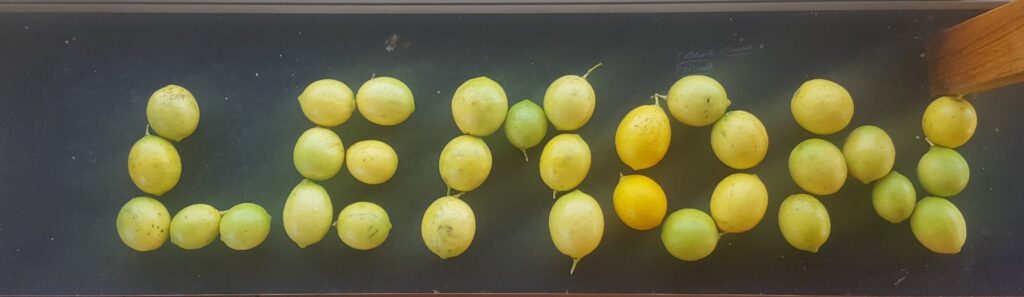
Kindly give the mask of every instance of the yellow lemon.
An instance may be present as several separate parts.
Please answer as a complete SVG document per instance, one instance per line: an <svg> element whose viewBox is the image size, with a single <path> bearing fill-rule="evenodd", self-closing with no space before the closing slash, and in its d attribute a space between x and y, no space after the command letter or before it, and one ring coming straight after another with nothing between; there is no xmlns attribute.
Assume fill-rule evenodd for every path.
<svg viewBox="0 0 1024 297"><path fill-rule="evenodd" d="M181 210L172 218L169 229L169 233L171 242L183 249L189 250L198 249L207 246L215 240L218 234L221 215L218 210L211 206L206 204L193 204Z"/></svg>
<svg viewBox="0 0 1024 297"><path fill-rule="evenodd" d="M700 127L709 125L721 118L731 103L723 86L714 79L703 75L689 75L678 80L671 87L666 98L668 109L675 119L689 126Z"/></svg>
<svg viewBox="0 0 1024 297"><path fill-rule="evenodd" d="M315 180L326 180L336 175L343 165L345 155L344 146L340 138L332 131L328 129L319 127L315 127L307 130L301 135L297 141L293 151L293 162L298 172L304 177Z"/></svg>
<svg viewBox="0 0 1024 297"><path fill-rule="evenodd" d="M146 113L148 122L155 132L162 137L176 141L180 141L185 138L191 135L196 129L200 119L200 113L198 105L193 95L186 89L180 86L171 84L155 91L148 100Z"/></svg>
<svg viewBox="0 0 1024 297"><path fill-rule="evenodd" d="M337 231L338 235L343 242L350 247L360 250L367 250L375 248L383 244L388 237L392 226L388 215L385 210L378 205L370 202L356 202L347 206L339 213L337 223Z"/></svg>
<svg viewBox="0 0 1024 297"><path fill-rule="evenodd" d="M945 254L958 254L966 240L966 225L964 217L957 207L946 199L935 197L926 197L918 201L911 219L911 225L913 234L925 247L934 252Z"/></svg>
<svg viewBox="0 0 1024 297"><path fill-rule="evenodd" d="M721 230L728 233L738 233L747 231L758 225L766 212L768 200L768 194L764 184L755 174L734 173L719 182L712 194L710 205L711 215Z"/></svg>
<svg viewBox="0 0 1024 297"><path fill-rule="evenodd" d="M838 148L826 140L814 138L799 143L792 151L788 162L790 175L795 183L804 190L816 195L829 195L839 191L844 184L847 177L847 168L845 158Z"/></svg>
<svg viewBox="0 0 1024 297"><path fill-rule="evenodd" d="M689 208L673 212L666 220L661 235L663 244L670 254L681 260L688 261L695 261L705 258L713 252L717 245L720 235L713 219L707 214L699 210Z"/></svg>
<svg viewBox="0 0 1024 297"><path fill-rule="evenodd" d="M576 266L581 259L595 250L601 241L604 230L604 217L600 206L594 198L578 189L558 198L552 207L549 217L549 231L553 242L559 252L572 258L573 262L570 273L574 272Z"/></svg>
<svg viewBox="0 0 1024 297"><path fill-rule="evenodd" d="M565 75L557 79L550 84L545 93L543 103L543 109L547 118L558 131L571 131L579 129L587 123L592 116L596 103L596 93L586 78L592 71L602 64L597 64L582 76L574 75Z"/></svg>
<svg viewBox="0 0 1024 297"><path fill-rule="evenodd" d="M711 137L711 145L713 152L722 163L734 169L749 169L759 164L766 156L769 144L768 135L764 126L760 120L752 114L741 110L727 112L713 127Z"/></svg>
<svg viewBox="0 0 1024 297"><path fill-rule="evenodd" d="M159 248L167 240L171 218L163 204L155 199L147 197L135 197L128 201L120 210L116 219L116 227L118 235L124 244L137 251L149 251Z"/></svg>
<svg viewBox="0 0 1024 297"><path fill-rule="evenodd" d="M452 196L446 196L435 200L427 209L422 220L421 229L422 238L429 250L442 259L452 258L462 254L469 248L475 236L476 224L475 216L470 206L460 199Z"/></svg>
<svg viewBox="0 0 1024 297"><path fill-rule="evenodd" d="M353 93L347 85L339 81L331 79L323 79L314 82L307 86L304 90L298 97L300 108L308 119L317 125L325 127L333 127L342 124L348 120L353 112L356 108L356 103L354 99Z"/></svg>
<svg viewBox="0 0 1024 297"><path fill-rule="evenodd" d="M638 230L650 230L660 225L667 212L667 202L666 195L658 183L651 178L641 175L627 175L621 177L613 193L613 203L615 211L621 221L631 228Z"/></svg>
<svg viewBox="0 0 1024 297"><path fill-rule="evenodd" d="M973 135L977 126L977 115L975 109L971 103L963 98L945 96L936 99L931 103L927 107L922 118L922 126L925 136L934 144L949 148L956 148L967 142Z"/></svg>
<svg viewBox="0 0 1024 297"><path fill-rule="evenodd" d="M181 176L181 159L175 147L168 141L157 136L146 135L135 143L130 150L128 160L128 168L131 179L138 188L147 193L160 196L174 188Z"/></svg>
<svg viewBox="0 0 1024 297"><path fill-rule="evenodd" d="M368 184L380 184L386 182L397 172L398 158L397 154L392 147L382 141L372 140L365 140L356 143L349 147L346 153L346 158L348 162L347 168L351 175L361 182Z"/></svg>
<svg viewBox="0 0 1024 297"><path fill-rule="evenodd" d="M779 210L779 226L785 240L794 247L800 250L816 253L827 240L830 234L830 220L828 212L818 199L810 195L804 194L797 194L787 197L781 204Z"/></svg>
<svg viewBox="0 0 1024 297"><path fill-rule="evenodd" d="M922 186L927 192L937 196L948 197L954 196L958 194L967 186L970 176L970 169L968 164L964 158L959 153L952 149L937 146L933 146L920 158L917 169L918 178Z"/></svg>
<svg viewBox="0 0 1024 297"><path fill-rule="evenodd" d="M795 93L791 101L791 112L799 125L810 132L821 135L833 134L840 131L847 126L852 119L854 112L854 105L852 97L847 90L837 83L823 79L812 79L802 84Z"/></svg>
<svg viewBox="0 0 1024 297"><path fill-rule="evenodd" d="M894 144L888 134L880 128L870 125L866 125L854 129L846 139L842 149L850 175L866 184L886 176L891 170L894 164L896 155Z"/></svg>
<svg viewBox="0 0 1024 297"><path fill-rule="evenodd" d="M371 122L379 125L388 126L392 126L397 125L405 121L415 110L415 104L413 94L406 84L399 80L391 77L377 77L368 81L361 86L356 94L355 100L357 109L362 116Z"/></svg>
<svg viewBox="0 0 1024 297"><path fill-rule="evenodd" d="M576 188L588 175L591 165L591 153L588 144L577 134L561 134L551 139L545 146L542 152L539 164L540 175L545 184L555 191L567 191Z"/></svg>
<svg viewBox="0 0 1024 297"><path fill-rule="evenodd" d="M492 165L492 155L486 143L480 138L467 135L461 135L450 141L442 151L439 160L439 172L447 187L464 192L470 191L480 186L488 178Z"/></svg>
<svg viewBox="0 0 1024 297"><path fill-rule="evenodd" d="M463 133L480 137L491 135L501 126L506 116L509 107L506 94L500 84L486 77L478 77L468 80L460 85L454 93L452 100L452 114L457 126Z"/></svg>
<svg viewBox="0 0 1024 297"><path fill-rule="evenodd" d="M323 187L307 179L305 179L295 186L287 198L284 206L282 219L285 230L289 238L302 249L321 240L328 232L332 222L333 208L331 200L327 192Z"/></svg>
<svg viewBox="0 0 1024 297"><path fill-rule="evenodd" d="M671 141L671 129L668 117L663 109L656 104L651 105L643 105L635 108L624 117L618 126L615 136L615 145L617 154L624 163L634 170L639 170L652 167L661 161L667 152Z"/></svg>

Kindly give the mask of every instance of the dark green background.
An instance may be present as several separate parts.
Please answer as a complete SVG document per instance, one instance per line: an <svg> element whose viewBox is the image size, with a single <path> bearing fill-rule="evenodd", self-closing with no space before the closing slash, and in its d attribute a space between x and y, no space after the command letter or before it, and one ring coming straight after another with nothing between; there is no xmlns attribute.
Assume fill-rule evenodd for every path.
<svg viewBox="0 0 1024 297"><path fill-rule="evenodd" d="M857 107L851 127L827 139L839 144L853 127L871 123L888 130L898 148L896 169L916 181L916 161L929 147L921 137L920 117L928 101L923 43L936 32L978 12L796 12L719 14L394 16L304 15L75 15L0 15L0 294L395 292L619 292L823 294L1024 294L1024 194L1021 176L1021 86L980 94L973 101L981 118L974 138L959 150L972 166L971 182L963 193L951 199L966 216L969 237L960 255L933 255L915 240L907 223L892 225L877 217L870 205L870 188L850 178L840 193L822 198L832 218L832 235L819 253L811 254L789 247L777 229L777 208L784 197L801 191L790 180L785 163L794 144L813 136L796 125L789 112L789 97L804 80L819 77L838 81L852 93ZM712 256L693 264L673 259L662 247L659 230L643 232L627 229L614 214L610 195L620 172L630 172L613 151L614 130L625 113L678 80L678 54L749 45L754 49L746 55L714 58L712 74L726 87L736 109L747 110L762 118L771 139L767 159L751 171L766 181L771 200L764 221L750 232L724 236ZM548 237L547 217L552 201L533 161L526 164L500 131L485 139L495 156L492 174L483 186L463 197L476 211L478 232L470 250L455 259L440 261L421 242L418 225L427 206L446 191L436 169L439 152L447 141L459 134L450 115L450 95L463 80L484 74L503 84L512 104L522 98L541 99L547 84L562 74L583 72L598 61L605 64L590 77L598 96L594 117L580 132L593 151L593 169L580 188L597 198L605 211L606 229L603 243L569 276L570 259L558 253ZM312 81L326 77L342 80L355 89L374 74L398 77L416 94L417 111L398 127L376 127L357 114L335 130L347 145L366 138L389 142L401 156L397 176L382 186L358 184L345 170L324 184L338 211L348 203L368 199L387 209L395 226L387 243L365 253L343 246L333 230L319 243L301 250L287 238L280 222L284 199L300 177L291 164L291 150L299 134L313 125L303 117L295 97ZM119 242L113 221L123 202L142 193L130 182L125 165L129 148L144 133L146 101L151 92L171 82L185 86L196 96L203 115L197 132L177 145L183 160L183 179L161 199L172 213L192 203L208 203L223 210L243 201L261 204L274 216L270 238L254 251L232 251L218 241L199 251L184 251L169 243L154 252L137 253ZM692 128L673 121L673 140L667 157L657 166L643 172L661 183L669 197L669 211L690 207L707 211L711 189L733 171L720 163L709 149L709 128ZM384 40L396 32L409 45L392 52L384 51Z"/></svg>

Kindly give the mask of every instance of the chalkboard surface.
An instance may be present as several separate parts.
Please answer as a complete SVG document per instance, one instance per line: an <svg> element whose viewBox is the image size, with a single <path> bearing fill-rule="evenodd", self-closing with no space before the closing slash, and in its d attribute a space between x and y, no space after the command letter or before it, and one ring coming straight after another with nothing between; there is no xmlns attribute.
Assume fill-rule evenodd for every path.
<svg viewBox="0 0 1024 297"><path fill-rule="evenodd" d="M887 130L897 146L897 169L916 182L916 161L928 148L920 129L920 115L932 98L927 94L923 44L935 32L979 13L975 11L877 12L595 15L239 15L83 14L0 15L0 294L279 293L370 292L565 292L810 294L1024 294L1024 189L1022 185L1024 88L1017 87L976 95L973 101L981 118L974 138L959 150L972 166L970 185L952 200L967 218L968 239L960 255L931 254L915 240L907 223L893 225L876 216L870 204L870 188L851 178L839 193L821 198L832 217L832 236L817 255L795 250L784 241L777 227L778 205L786 196L800 192L787 173L789 150L812 135L798 127L789 111L789 98L804 80L821 77L841 83L853 94L857 110L850 128L825 138L839 145L853 127L871 123ZM766 160L751 171L765 180L771 198L766 217L753 231L723 236L715 253L700 262L678 262L663 249L659 229L641 233L628 228L615 217L610 197L620 172L631 173L614 152L614 131L622 116L688 73L709 73L726 86L734 108L754 112L768 128L770 147ZM484 74L503 84L511 103L527 97L539 103L548 84L560 75L582 72L600 61L605 65L589 76L598 96L594 118L579 132L593 150L594 166L580 188L596 197L605 211L606 229L602 245L569 275L570 258L557 253L546 230L552 195L538 176L536 148L527 164L500 131L485 139L494 154L493 172L482 187L461 197L475 210L479 229L468 252L444 262L425 249L418 229L424 209L446 191L436 166L443 144L459 134L450 115L450 98L458 84ZM300 178L290 161L294 142L311 124L302 114L295 98L309 82L326 77L339 79L355 89L373 75L398 77L415 91L417 110L407 122L395 127L377 127L357 114L335 130L347 145L366 138L389 142L401 156L397 176L381 186L362 185L344 171L324 183L337 210L354 201L371 200L387 209L395 227L386 243L374 251L357 251L344 246L332 230L321 242L301 250L287 238L280 220L285 197ZM202 250L185 251L169 243L154 252L138 253L123 245L115 233L114 219L123 202L143 193L132 184L126 169L127 152L146 128L145 105L151 92L171 82L187 87L197 98L203 116L195 134L176 145L182 157L183 175L177 187L159 199L173 213L193 203L208 203L222 210L243 201L261 204L274 216L270 238L254 251L232 251L218 241ZM673 120L671 149L660 165L642 172L660 182L669 196L669 211L691 207L707 211L712 187L733 171L717 161L710 149L708 128L690 128ZM385 48L390 36L398 35L393 52Z"/></svg>

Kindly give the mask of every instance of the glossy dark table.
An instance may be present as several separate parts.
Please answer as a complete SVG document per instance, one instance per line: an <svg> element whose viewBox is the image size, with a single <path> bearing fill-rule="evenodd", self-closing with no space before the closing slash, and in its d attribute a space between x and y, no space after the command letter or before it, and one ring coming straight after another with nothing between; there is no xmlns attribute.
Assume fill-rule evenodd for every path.
<svg viewBox="0 0 1024 297"><path fill-rule="evenodd" d="M936 31L976 15L977 11L900 11L892 12L827 12L593 15L435 15L1 14L0 24L0 294L134 294L402 292L566 292L798 294L1024 294L1024 184L1022 178L1024 87L1011 87L974 96L980 122L974 138L959 150L973 169L967 190L952 199L966 217L969 237L960 255L931 254L913 238L908 222L893 226L873 213L869 187L850 178L840 193L821 198L832 217L832 236L819 253L811 254L789 247L777 229L777 208L784 197L798 192L785 167L791 148L812 135L798 127L789 111L789 99L801 82L818 76L842 83L853 95L857 110L850 128L825 138L839 145L853 127L870 123L888 130L897 147L897 169L916 182L916 161L928 149L920 130L920 117L928 102L923 45ZM660 244L660 230L639 232L627 228L614 214L610 195L620 172L630 172L613 151L614 130L622 116L657 92L664 93L681 74L707 71L727 88L735 109L751 111L766 124L771 140L767 159L753 170L766 184L771 198L765 220L750 232L724 236L712 256L693 264L673 259ZM606 228L603 243L569 276L570 259L556 251L546 230L551 193L539 178L536 161L525 163L501 131L485 139L494 154L493 174L481 188L463 196L477 214L478 232L471 248L464 255L442 262L420 241L419 224L425 207L446 191L437 171L438 154L447 141L459 134L450 115L450 95L463 80L484 74L503 84L512 103L527 97L539 103L548 84L562 74L581 73L597 62L605 64L590 77L599 97L594 117L580 132L593 151L594 164L581 189L597 197L605 212ZM376 127L358 115L336 129L347 146L365 138L388 141L400 155L398 175L382 186L358 184L345 170L323 184L332 196L336 212L351 202L369 199L388 210L394 227L388 242L374 251L360 252L342 245L333 228L321 242L301 250L286 237L280 219L285 197L300 178L290 158L298 134L312 126L302 114L295 98L309 82L328 76L345 82L354 90L373 75L394 76L406 82L416 94L417 111L398 127ZM183 84L197 97L203 115L197 132L177 145L185 172L176 188L161 198L172 214L192 203L208 203L223 210L243 201L264 205L274 218L270 237L257 249L241 252L231 250L218 241L199 251L184 251L169 243L154 252L138 253L120 243L113 222L122 203L143 193L132 184L126 169L127 152L146 126L145 104L152 91L169 83ZM709 144L710 128L691 128L673 120L672 146L661 164L643 172L661 183L669 197L669 211L690 207L707 210L712 188L732 171L715 159ZM385 42L393 34L400 35L398 50L385 51ZM540 148L529 151L535 161Z"/></svg>

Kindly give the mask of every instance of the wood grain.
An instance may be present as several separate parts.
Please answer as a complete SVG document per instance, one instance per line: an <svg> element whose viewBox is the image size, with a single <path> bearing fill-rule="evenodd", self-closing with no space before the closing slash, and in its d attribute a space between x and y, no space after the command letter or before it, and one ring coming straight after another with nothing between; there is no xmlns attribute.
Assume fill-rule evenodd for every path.
<svg viewBox="0 0 1024 297"><path fill-rule="evenodd" d="M1015 0L946 30L928 46L929 80L931 92L935 96L975 93L1017 83L1024 82L1024 0Z"/></svg>

